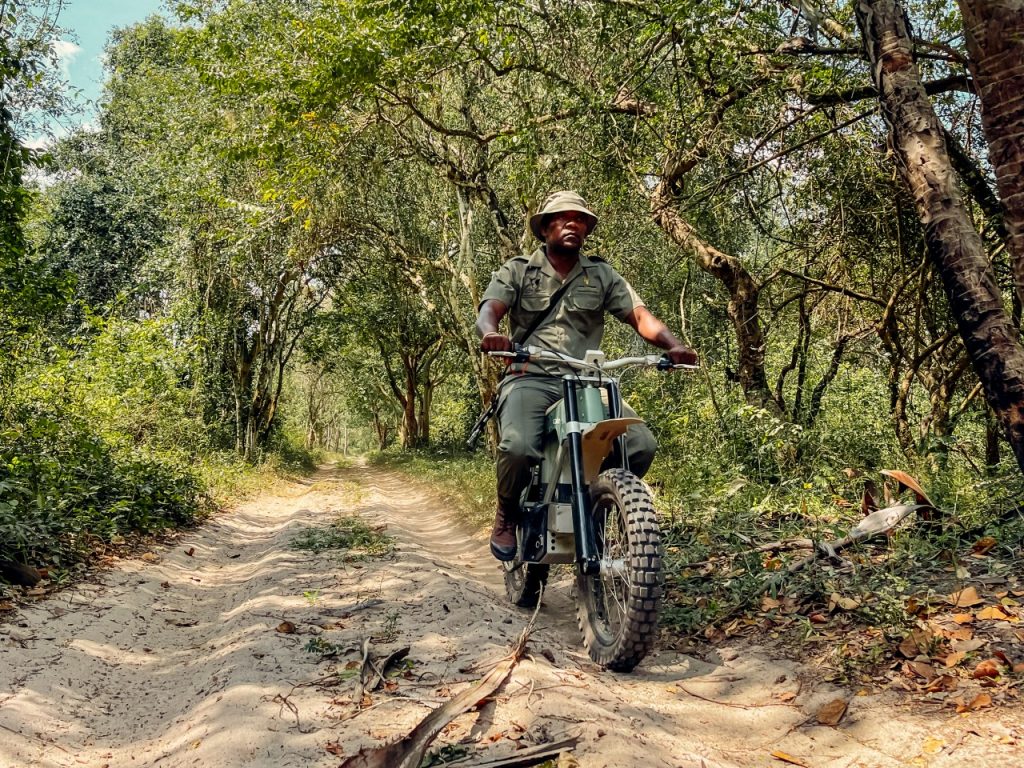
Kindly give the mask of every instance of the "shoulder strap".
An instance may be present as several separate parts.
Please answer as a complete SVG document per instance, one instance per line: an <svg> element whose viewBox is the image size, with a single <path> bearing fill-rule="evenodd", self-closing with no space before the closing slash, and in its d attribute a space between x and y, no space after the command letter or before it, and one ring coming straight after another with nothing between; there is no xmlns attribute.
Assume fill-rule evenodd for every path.
<svg viewBox="0 0 1024 768"><path fill-rule="evenodd" d="M564 283L552 296L550 302L547 307L536 316L524 333L516 335L512 340L514 344L522 345L534 333L560 302L570 285L582 272L582 270Z"/></svg>

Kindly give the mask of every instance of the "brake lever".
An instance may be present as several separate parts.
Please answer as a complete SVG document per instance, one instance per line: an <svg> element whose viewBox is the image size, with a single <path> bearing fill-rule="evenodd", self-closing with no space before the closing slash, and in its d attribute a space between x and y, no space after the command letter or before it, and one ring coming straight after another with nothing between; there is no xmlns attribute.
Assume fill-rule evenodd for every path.
<svg viewBox="0 0 1024 768"><path fill-rule="evenodd" d="M513 344L513 351L490 351L486 353L488 356L508 359L513 363L525 363L529 362L530 356L529 352L527 348L518 344Z"/></svg>
<svg viewBox="0 0 1024 768"><path fill-rule="evenodd" d="M681 370L697 370L701 367L696 364L673 364L667 355L662 355L656 367L658 371Z"/></svg>

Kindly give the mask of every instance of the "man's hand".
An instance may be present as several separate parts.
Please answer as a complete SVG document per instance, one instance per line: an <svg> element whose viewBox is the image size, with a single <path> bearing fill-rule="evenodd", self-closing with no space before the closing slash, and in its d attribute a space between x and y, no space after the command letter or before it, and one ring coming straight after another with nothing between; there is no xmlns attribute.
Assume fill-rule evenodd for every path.
<svg viewBox="0 0 1024 768"><path fill-rule="evenodd" d="M676 365L697 365L699 361L697 353L691 348L683 344L679 344L667 350L666 354L671 362Z"/></svg>
<svg viewBox="0 0 1024 768"><path fill-rule="evenodd" d="M489 332L482 337L480 344L481 351L485 352L500 351L508 352L512 350L512 343L509 337L498 332Z"/></svg>

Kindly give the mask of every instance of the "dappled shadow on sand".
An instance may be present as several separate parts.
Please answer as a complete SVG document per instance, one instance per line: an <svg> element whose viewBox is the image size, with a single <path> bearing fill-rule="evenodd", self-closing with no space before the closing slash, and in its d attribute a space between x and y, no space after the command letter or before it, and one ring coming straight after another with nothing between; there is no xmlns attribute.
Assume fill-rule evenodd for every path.
<svg viewBox="0 0 1024 768"><path fill-rule="evenodd" d="M344 754L405 734L427 711L471 683L503 655L530 615L505 603L499 568L486 552L485 535L458 527L445 507L393 471L355 468L323 471L288 494L264 498L222 515L159 552L159 563L136 560L23 612L19 626L4 626L0 694L0 766L335 766ZM454 721L441 740L475 739L489 749L512 751L516 744L581 733L577 755L583 767L633 766L766 765L778 749L815 766L898 765L916 754L935 726L870 697L854 698L842 729L815 727L807 717L838 692L802 684L799 668L746 651L703 660L671 652L655 653L630 676L604 672L591 664L580 643L568 578L555 573L530 642L530 652L492 703ZM347 563L336 553L311 554L288 546L297 532L354 511L386 526L398 543L393 556ZM408 644L408 667L385 688L361 696L353 666L367 637L376 658ZM312 641L336 654L328 659L306 650Z"/></svg>

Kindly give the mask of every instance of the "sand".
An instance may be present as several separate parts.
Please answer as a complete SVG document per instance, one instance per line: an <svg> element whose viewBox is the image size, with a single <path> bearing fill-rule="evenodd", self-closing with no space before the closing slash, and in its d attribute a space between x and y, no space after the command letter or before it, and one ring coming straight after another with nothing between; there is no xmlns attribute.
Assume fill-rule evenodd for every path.
<svg viewBox="0 0 1024 768"><path fill-rule="evenodd" d="M0 766L176 767L181 766L338 766L348 755L402 736L430 711L477 680L503 657L531 615L506 603L498 565L487 555L485 534L462 529L440 498L397 472L366 467L324 468L315 476L236 506L143 557L126 560L86 581L27 606L0 624ZM581 645L569 575L555 573L524 659L492 701L456 719L433 745L477 762L574 735L580 740L573 754L581 767L683 768L801 764L813 767L1019 765L1024 761L1022 713L996 709L963 716L892 693L862 695L823 683L817 671L745 642L710 650L699 657L657 650L630 675L605 672L591 663ZM391 557L346 563L336 551L316 554L291 548L292 537L305 528L325 525L341 514L357 514L386 527L398 544ZM385 686L361 696L357 668L365 639L376 659L409 645L408 662ZM838 727L818 725L814 714L837 697L850 703ZM338 651L332 659L308 651L311 641Z"/></svg>

